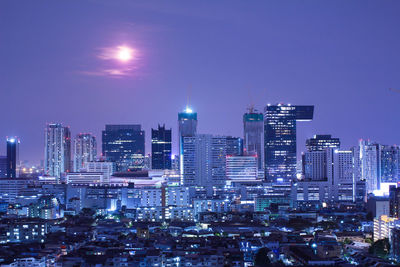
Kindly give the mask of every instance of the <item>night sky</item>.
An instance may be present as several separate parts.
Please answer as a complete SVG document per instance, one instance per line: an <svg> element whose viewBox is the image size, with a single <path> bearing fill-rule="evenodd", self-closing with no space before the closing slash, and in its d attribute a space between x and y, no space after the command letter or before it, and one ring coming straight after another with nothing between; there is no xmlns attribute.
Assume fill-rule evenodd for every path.
<svg viewBox="0 0 400 267"><path fill-rule="evenodd" d="M298 148L303 151L305 139L315 134L331 134L342 139L343 149L355 145L360 138L367 138L385 144L400 144L400 93L388 90L400 87L400 1L156 1L25 1L1 0L0 5L0 138L4 140L0 153L5 154L5 136L17 135L21 138L20 159L39 163L44 154L44 129L46 122L60 122L71 127L72 134L91 132L95 134L100 148L101 134L105 124L141 123L146 132L146 153L150 153L150 129L160 122L173 129L176 142L177 115L188 103L198 113L200 133L207 133L242 136L242 115L251 103L261 111L267 103L315 104L314 122L298 123ZM133 59L128 62L118 62L110 56L119 45L133 49Z"/></svg>

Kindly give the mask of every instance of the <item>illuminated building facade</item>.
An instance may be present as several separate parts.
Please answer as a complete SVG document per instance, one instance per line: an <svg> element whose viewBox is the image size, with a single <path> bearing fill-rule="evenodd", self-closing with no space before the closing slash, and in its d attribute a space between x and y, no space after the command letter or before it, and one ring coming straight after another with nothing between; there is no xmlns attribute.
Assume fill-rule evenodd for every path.
<svg viewBox="0 0 400 267"><path fill-rule="evenodd" d="M352 151L337 150L337 149L328 148L324 151L316 151L306 152L304 157L305 161L305 171L304 180L300 180L295 183L294 189L295 195L293 196L296 200L298 207L301 207L317 209L321 208L323 203L331 205L335 205L341 203L353 203L356 199L356 195L353 173L353 155Z"/></svg>
<svg viewBox="0 0 400 267"><path fill-rule="evenodd" d="M334 138L333 139L331 135L314 135L314 137L306 140L306 147L309 152L314 151L323 151L328 148L335 148L339 149L340 147L340 142L339 138Z"/></svg>
<svg viewBox="0 0 400 267"><path fill-rule="evenodd" d="M96 161L93 161L89 162L85 162L84 165L84 170L87 172L99 172L103 174L103 182L105 183L109 183L110 181L111 176L116 172L116 166L115 162Z"/></svg>
<svg viewBox="0 0 400 267"><path fill-rule="evenodd" d="M182 153L182 142L183 137L192 137L196 135L197 133L197 113L188 107L183 111L184 112L178 113L178 129L179 131L178 136L179 146L179 150L180 156Z"/></svg>
<svg viewBox="0 0 400 267"><path fill-rule="evenodd" d="M375 242L381 239L388 238L390 236L392 229L399 225L399 222L397 218L390 217L386 215L381 216L374 219L374 225L373 238L374 242Z"/></svg>
<svg viewBox="0 0 400 267"><path fill-rule="evenodd" d="M380 160L379 145L371 142L368 140L360 140L358 146L353 149L354 157L354 169L355 177L356 181L363 180L366 184L366 192L367 194L380 189Z"/></svg>
<svg viewBox="0 0 400 267"><path fill-rule="evenodd" d="M205 134L200 134L193 137L184 137L182 146L183 152L181 156L182 164L181 172L184 186L204 186L211 189L214 186L222 186L225 184L226 170L226 137L222 137Z"/></svg>
<svg viewBox="0 0 400 267"><path fill-rule="evenodd" d="M105 129L102 133L102 152L108 161L116 162L117 170L118 171L122 172L130 170L138 170L143 169L144 165L145 149L145 132L141 129L141 125L106 125Z"/></svg>
<svg viewBox="0 0 400 267"><path fill-rule="evenodd" d="M61 174L65 172L69 172L71 169L71 135L69 127L65 127L60 124L48 124L45 130L45 152L44 169L46 174L50 176L54 176L60 178Z"/></svg>
<svg viewBox="0 0 400 267"><path fill-rule="evenodd" d="M79 172L83 167L84 169L84 163L87 162L93 161L96 159L97 153L97 145L96 138L92 134L86 133L80 133L75 137L74 142L74 155L73 168L74 172Z"/></svg>
<svg viewBox="0 0 400 267"><path fill-rule="evenodd" d="M398 146L394 146L380 145L379 147L380 159L380 171L379 175L382 183L396 183L400 181L400 150Z"/></svg>
<svg viewBox="0 0 400 267"><path fill-rule="evenodd" d="M18 158L19 152L19 146L20 140L16 137L9 137L11 138L7 138L7 177L10 178L16 178L17 176L17 168L19 157Z"/></svg>
<svg viewBox="0 0 400 267"><path fill-rule="evenodd" d="M263 149L264 144L263 139L264 141L264 119L262 113L257 113L257 111L251 108L248 113L243 114L243 128L244 132L243 147L244 155L257 155L257 163L259 171L264 169L264 147Z"/></svg>
<svg viewBox="0 0 400 267"><path fill-rule="evenodd" d="M296 121L307 121L312 120L313 116L314 106L296 106L279 104L277 105L269 105L264 108L264 138L265 160L265 178L267 182L283 182L290 183L296 176L297 151L296 142Z"/></svg>
<svg viewBox="0 0 400 267"><path fill-rule="evenodd" d="M171 160L172 140L171 129L166 129L164 124L163 126L158 125L158 129L151 129L152 140L151 138L152 146L152 155L151 159L152 163L151 165L152 169L160 169L162 170L167 169L171 169L172 164Z"/></svg>
<svg viewBox="0 0 400 267"><path fill-rule="evenodd" d="M226 159L226 175L228 180L237 181L241 181L256 180L258 172L257 157L255 156L230 156L228 155Z"/></svg>

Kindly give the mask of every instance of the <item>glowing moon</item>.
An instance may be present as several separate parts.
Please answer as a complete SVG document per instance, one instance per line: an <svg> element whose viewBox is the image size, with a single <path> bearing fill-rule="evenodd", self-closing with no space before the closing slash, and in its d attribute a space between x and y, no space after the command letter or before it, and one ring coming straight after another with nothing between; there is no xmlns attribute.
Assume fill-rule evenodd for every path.
<svg viewBox="0 0 400 267"><path fill-rule="evenodd" d="M126 46L118 46L117 48L117 52L115 56L117 60L121 61L122 62L127 62L133 59L133 49L130 48Z"/></svg>

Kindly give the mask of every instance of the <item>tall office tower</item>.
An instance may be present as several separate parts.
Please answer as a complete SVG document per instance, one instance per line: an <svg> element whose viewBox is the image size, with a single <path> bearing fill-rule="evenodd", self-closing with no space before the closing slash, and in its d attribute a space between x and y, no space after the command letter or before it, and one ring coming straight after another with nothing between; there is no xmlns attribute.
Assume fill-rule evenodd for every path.
<svg viewBox="0 0 400 267"><path fill-rule="evenodd" d="M334 138L333 139L331 135L314 135L314 137L306 140L306 145L307 151L323 151L327 148L335 148L339 149L340 147L340 142L339 138Z"/></svg>
<svg viewBox="0 0 400 267"><path fill-rule="evenodd" d="M106 125L105 129L102 133L102 152L108 161L116 162L117 167L117 171L122 172L130 170L140 170L144 168L145 146L145 132L141 129L141 125Z"/></svg>
<svg viewBox="0 0 400 267"><path fill-rule="evenodd" d="M16 137L9 137L11 138L7 138L7 177L10 178L16 178L17 176L17 168L19 157L19 146L20 140Z"/></svg>
<svg viewBox="0 0 400 267"><path fill-rule="evenodd" d="M152 146L152 155L151 162L152 160L151 169L171 169L171 150L172 148L171 129L166 129L164 124L163 126L158 125L158 129L151 129L152 140L151 138Z"/></svg>
<svg viewBox="0 0 400 267"><path fill-rule="evenodd" d="M353 148L354 158L354 170L355 180L358 181L363 180L366 184L366 194L372 193L375 190L379 190L381 181L380 180L380 160L379 145L371 142L367 140L360 140L357 147Z"/></svg>
<svg viewBox="0 0 400 267"><path fill-rule="evenodd" d="M356 202L356 183L354 179L353 155L352 151L348 150L334 150L333 156L334 170L333 168L334 186L333 190L335 197L335 201L344 202Z"/></svg>
<svg viewBox="0 0 400 267"><path fill-rule="evenodd" d="M197 113L188 107L183 111L184 112L178 113L178 127L179 131L178 135L179 141L179 152L181 155L182 151L182 141L183 137L192 137L196 135L197 131Z"/></svg>
<svg viewBox="0 0 400 267"><path fill-rule="evenodd" d="M221 137L204 134L200 134L193 137L184 137L182 141L182 152L181 159L182 163L181 174L182 184L185 186L204 186L209 189L215 186L222 186L225 184L226 170L226 137Z"/></svg>
<svg viewBox="0 0 400 267"><path fill-rule="evenodd" d="M244 137L243 142L243 147L244 155L256 155L257 157L258 169L263 171L264 167L264 121L263 114L257 112L254 108L250 108L248 113L245 113L243 116Z"/></svg>
<svg viewBox="0 0 400 267"><path fill-rule="evenodd" d="M0 178L3 178L7 177L7 156L0 156Z"/></svg>
<svg viewBox="0 0 400 267"><path fill-rule="evenodd" d="M93 161L96 159L97 153L97 145L96 138L92 134L86 133L80 133L75 137L74 142L74 148L73 171L75 172L79 172L83 167L84 169L84 163L87 162Z"/></svg>
<svg viewBox="0 0 400 267"><path fill-rule="evenodd" d="M228 180L235 181L253 181L257 179L258 171L257 160L257 156L230 156L228 155L226 159L226 175Z"/></svg>
<svg viewBox="0 0 400 267"><path fill-rule="evenodd" d="M243 155L243 139L239 137L235 137L227 136L226 138L226 142L227 146L226 151L227 155L234 156L239 156Z"/></svg>
<svg viewBox="0 0 400 267"><path fill-rule="evenodd" d="M400 181L400 164L399 160L400 150L398 146L391 146L381 145L380 147L379 145L380 161L380 174L379 172L380 179L382 183L396 183Z"/></svg>
<svg viewBox="0 0 400 267"><path fill-rule="evenodd" d="M44 170L46 175L54 176L60 178L62 173L71 171L71 135L69 127L63 127L62 124L48 124L45 130L45 153Z"/></svg>
<svg viewBox="0 0 400 267"><path fill-rule="evenodd" d="M296 121L310 121L313 117L314 106L296 106L279 104L277 105L269 105L264 108L264 138L265 160L265 177L267 182L281 182L290 183L296 176L297 149L296 136Z"/></svg>

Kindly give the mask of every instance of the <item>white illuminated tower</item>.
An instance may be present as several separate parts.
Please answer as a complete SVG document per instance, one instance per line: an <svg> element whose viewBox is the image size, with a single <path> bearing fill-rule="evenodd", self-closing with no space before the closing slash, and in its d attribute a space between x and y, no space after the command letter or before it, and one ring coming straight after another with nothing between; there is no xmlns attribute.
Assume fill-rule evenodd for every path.
<svg viewBox="0 0 400 267"><path fill-rule="evenodd" d="M45 130L45 154L44 169L46 174L54 177L60 178L62 173L71 171L71 136L69 127L63 127L62 124L48 124Z"/></svg>
<svg viewBox="0 0 400 267"><path fill-rule="evenodd" d="M75 137L74 142L74 151L73 168L74 172L79 172L83 167L84 169L84 163L94 161L97 155L97 145L95 136L89 133L80 133Z"/></svg>

